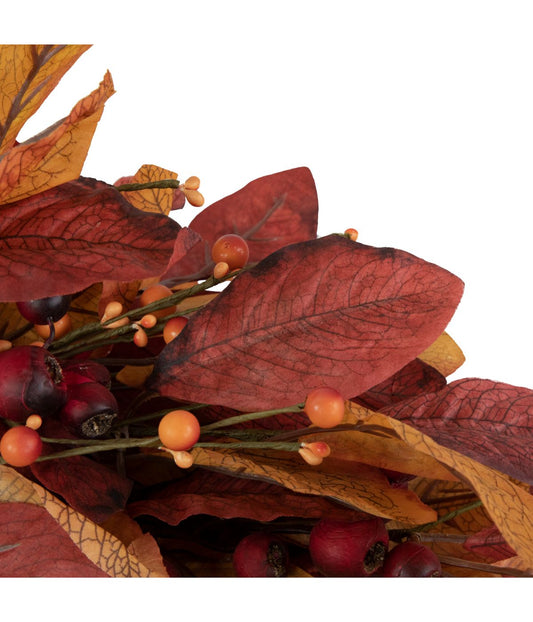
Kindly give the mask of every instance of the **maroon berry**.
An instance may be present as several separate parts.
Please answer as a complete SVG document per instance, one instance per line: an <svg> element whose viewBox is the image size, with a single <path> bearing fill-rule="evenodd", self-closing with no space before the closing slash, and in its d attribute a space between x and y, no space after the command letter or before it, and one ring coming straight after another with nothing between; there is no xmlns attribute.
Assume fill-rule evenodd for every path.
<svg viewBox="0 0 533 622"><path fill-rule="evenodd" d="M89 360L75 360L62 364L62 367L64 380L67 385L90 382L96 382L108 388L111 386L111 375L107 367L95 361Z"/></svg>
<svg viewBox="0 0 533 622"><path fill-rule="evenodd" d="M56 322L64 316L68 310L71 300L71 295L65 295L61 296L55 296L16 303L19 311L25 319L34 324L43 325L48 324L49 320Z"/></svg>
<svg viewBox="0 0 533 622"><path fill-rule="evenodd" d="M330 577L366 577L375 574L383 564L389 541L388 533L384 525L384 521L380 517L352 522L346 522L323 519L316 524L311 531L309 545L309 551L313 562L321 574Z"/></svg>
<svg viewBox="0 0 533 622"><path fill-rule="evenodd" d="M249 534L238 543L233 554L233 564L235 572L238 577L282 577L286 575L288 564L288 551L285 544L271 535L261 532Z"/></svg>
<svg viewBox="0 0 533 622"><path fill-rule="evenodd" d="M45 348L33 346L17 346L9 350L0 352L0 417L23 423L30 414L37 414L44 418L59 411L66 401L66 386L63 381L61 368L57 360Z"/></svg>
<svg viewBox="0 0 533 622"><path fill-rule="evenodd" d="M436 554L429 548L419 543L408 541L399 544L389 552L386 556L383 568L383 577L438 577L442 576L442 569L440 561Z"/></svg>
<svg viewBox="0 0 533 622"><path fill-rule="evenodd" d="M67 401L60 413L61 422L72 434L84 438L96 438L102 436L108 432L118 412L118 404L111 391L99 383L88 382L75 384L68 387L67 396Z"/></svg>

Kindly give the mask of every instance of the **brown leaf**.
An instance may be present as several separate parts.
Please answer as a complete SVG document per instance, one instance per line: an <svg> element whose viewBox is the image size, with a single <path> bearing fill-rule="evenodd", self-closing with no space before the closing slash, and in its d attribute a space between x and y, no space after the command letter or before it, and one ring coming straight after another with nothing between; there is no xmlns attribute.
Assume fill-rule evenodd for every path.
<svg viewBox="0 0 533 622"><path fill-rule="evenodd" d="M454 372L464 363L465 359L463 352L451 337L445 331L428 348L418 355L418 359L433 367L445 377L449 376Z"/></svg>
<svg viewBox="0 0 533 622"><path fill-rule="evenodd" d="M172 209L174 193L174 189L170 188L154 188L148 189L122 192L123 196L135 207L144 211L168 215ZM141 167L134 176L129 179L127 183L146 183L170 179L177 179L177 174L157 166L145 164Z"/></svg>
<svg viewBox="0 0 533 622"><path fill-rule="evenodd" d="M114 92L113 82L108 71L97 90L78 102L68 117L32 139L16 146L6 152L0 161L0 203L8 203L26 198L77 178L80 174L95 130L103 111L104 104Z"/></svg>
<svg viewBox="0 0 533 622"><path fill-rule="evenodd" d="M86 45L0 45L0 154L12 147L19 132L23 125L38 109L66 72L90 46Z"/></svg>

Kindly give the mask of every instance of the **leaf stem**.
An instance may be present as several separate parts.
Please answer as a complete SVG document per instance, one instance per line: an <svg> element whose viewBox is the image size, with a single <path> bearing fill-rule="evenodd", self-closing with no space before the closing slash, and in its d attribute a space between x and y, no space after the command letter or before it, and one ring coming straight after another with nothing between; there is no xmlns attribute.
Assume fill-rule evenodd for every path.
<svg viewBox="0 0 533 622"><path fill-rule="evenodd" d="M299 404L288 407L263 411L260 411L238 415L208 424L201 427L201 433L208 432L220 428L256 420L266 418L280 414L289 413L300 413L304 404Z"/></svg>
<svg viewBox="0 0 533 622"><path fill-rule="evenodd" d="M120 192L137 191L147 189L156 189L160 188L164 189L168 188L175 189L179 188L181 184L178 179L165 179L163 180L159 180L148 182L135 182L122 184L114 187Z"/></svg>

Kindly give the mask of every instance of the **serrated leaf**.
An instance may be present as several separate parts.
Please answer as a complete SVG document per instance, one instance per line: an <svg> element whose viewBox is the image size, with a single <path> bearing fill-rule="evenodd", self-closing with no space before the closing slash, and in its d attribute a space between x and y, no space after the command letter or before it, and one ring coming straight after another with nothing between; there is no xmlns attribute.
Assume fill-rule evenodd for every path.
<svg viewBox="0 0 533 622"><path fill-rule="evenodd" d="M269 409L302 402L309 391L318 386L331 386L345 396L358 395L386 379L412 360L438 337L450 319L462 295L463 283L446 270L399 250L364 246L336 234L319 239L284 247L238 277L206 307L192 317L178 339L168 345L160 355L151 380L151 388L173 398L220 405L246 411Z"/></svg>

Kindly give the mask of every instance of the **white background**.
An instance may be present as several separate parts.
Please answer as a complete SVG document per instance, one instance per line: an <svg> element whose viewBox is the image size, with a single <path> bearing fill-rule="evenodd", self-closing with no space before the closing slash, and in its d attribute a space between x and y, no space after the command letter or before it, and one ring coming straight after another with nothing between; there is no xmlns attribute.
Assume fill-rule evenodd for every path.
<svg viewBox="0 0 533 622"><path fill-rule="evenodd" d="M445 267L465 281L465 294L448 331L466 353L466 363L452 378L478 376L533 388L532 270L531 229L533 150L533 8L530 2L500 1L338 1L316 2L154 1L138 2L30 2L2 8L2 35L6 43L93 43L23 131L26 139L67 114L76 101L97 87L107 68L111 71L117 93L108 101L83 172L110 182L148 162L176 171L181 179L198 174L207 205L262 175L298 166L308 166L314 175L320 200L319 234L356 227L362 243L400 248ZM190 209L180 215L182 225L188 223L197 210Z"/></svg>

